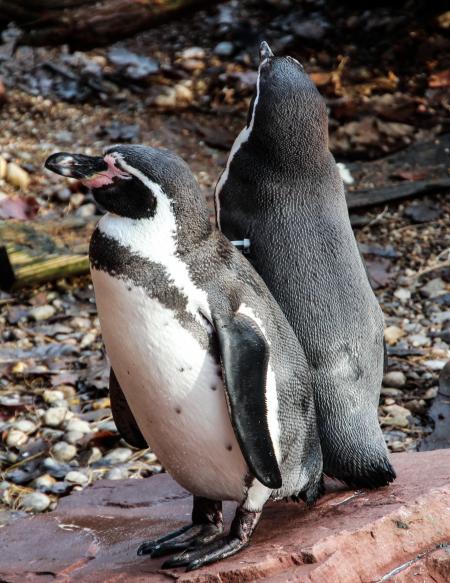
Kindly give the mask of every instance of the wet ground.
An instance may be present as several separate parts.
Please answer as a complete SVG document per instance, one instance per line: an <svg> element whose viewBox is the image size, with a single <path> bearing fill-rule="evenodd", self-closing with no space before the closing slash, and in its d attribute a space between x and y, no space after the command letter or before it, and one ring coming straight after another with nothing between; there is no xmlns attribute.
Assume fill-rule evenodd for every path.
<svg viewBox="0 0 450 583"><path fill-rule="evenodd" d="M244 121L256 78L257 44L265 37L275 51L299 57L325 97L330 111L330 146L340 161L371 160L449 131L450 89L450 15L437 3L431 12L420 3L353 11L335 3L274 1L268 2L228 2L107 47L73 53L66 47L16 47L17 28L4 29L0 55L0 76L4 88L0 95L0 156L11 169L0 181L0 218L27 216L39 221L74 216L88 220L97 213L90 196L77 181L64 181L44 172L42 165L48 154L58 150L98 153L106 146L117 142L146 143L175 150L189 162L209 200L234 138ZM0 430L2 434L0 495L6 510L0 521L8 521L12 511L39 511L56 506L58 498L99 478L143 477L162 470L152 452L134 450L121 441L112 420L107 389L107 369L90 279L86 277L53 282L38 288L0 294ZM390 357L380 403L380 420L391 451L415 450L435 426L428 409L436 399L439 372L449 358L450 328L450 279L449 248L450 196L444 194L366 209L354 217L355 231L386 318L386 336Z"/></svg>

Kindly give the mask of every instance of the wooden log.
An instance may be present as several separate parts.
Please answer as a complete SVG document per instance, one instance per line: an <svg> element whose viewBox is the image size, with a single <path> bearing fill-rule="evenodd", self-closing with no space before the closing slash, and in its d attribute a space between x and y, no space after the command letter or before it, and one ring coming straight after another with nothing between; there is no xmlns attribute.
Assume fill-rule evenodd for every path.
<svg viewBox="0 0 450 583"><path fill-rule="evenodd" d="M89 269L88 252L89 239L95 225L94 219L88 221L78 218L71 218L57 222L36 222L0 221L0 239L3 243L0 247L0 289L7 291L12 291L25 286L34 285L61 278L87 273Z"/></svg>
<svg viewBox="0 0 450 583"><path fill-rule="evenodd" d="M450 177L444 178L438 179L414 181L379 188L375 188L347 193L347 205L350 210L379 205L406 198L422 196L443 192L450 190Z"/></svg>
<svg viewBox="0 0 450 583"><path fill-rule="evenodd" d="M0 13L2 19L8 18L16 20L26 31L19 42L36 45L69 43L71 46L85 48L103 45L126 37L168 20L181 12L218 2L218 0L167 0L101 0L97 2L90 0L0 0Z"/></svg>

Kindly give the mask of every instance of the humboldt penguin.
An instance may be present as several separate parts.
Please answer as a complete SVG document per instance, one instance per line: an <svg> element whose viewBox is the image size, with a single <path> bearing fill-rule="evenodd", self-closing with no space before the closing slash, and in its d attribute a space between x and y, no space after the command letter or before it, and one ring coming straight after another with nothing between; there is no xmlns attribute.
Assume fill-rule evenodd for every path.
<svg viewBox="0 0 450 583"><path fill-rule="evenodd" d="M114 371L111 386L112 409L118 426L133 444L149 443L168 473L194 496L192 523L157 540L145 541L137 552L155 557L183 551L164 563L164 567L185 566L190 570L234 554L247 545L267 500L291 498L314 502L321 490L322 461L310 378L305 356L290 325L260 277L222 233L211 229L206 202L186 162L166 150L140 146L113 146L101 156L60 153L49 156L45 167L62 175L79 178L91 189L96 202L108 212L99 221L90 243L91 271L104 344ZM236 500L239 505L228 534L223 537L222 500Z"/></svg>
<svg viewBox="0 0 450 583"><path fill-rule="evenodd" d="M370 285L350 223L342 179L328 145L328 118L325 102L300 63L294 57L275 57L266 42L260 47L260 62L255 92L251 102L246 125L235 141L215 191L216 218L218 226L227 237L246 252L246 256L263 279L292 326L305 352L312 378L325 473L356 487L377 487L387 484L395 478L378 420L377 411L383 373L384 350L383 337L383 315Z"/></svg>

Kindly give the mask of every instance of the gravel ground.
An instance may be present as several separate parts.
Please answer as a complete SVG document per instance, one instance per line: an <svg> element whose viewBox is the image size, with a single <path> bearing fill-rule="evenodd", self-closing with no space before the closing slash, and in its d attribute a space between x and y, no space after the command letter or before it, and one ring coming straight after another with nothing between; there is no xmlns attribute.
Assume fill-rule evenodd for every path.
<svg viewBox="0 0 450 583"><path fill-rule="evenodd" d="M405 15L393 8L376 9L356 16L337 8L336 15L319 2L306 2L294 13L290 2L247 3L228 2L181 22L168 24L105 48L72 54L66 47L50 48L21 47L12 54L15 28L4 31L0 54L0 75L6 88L0 98L0 218L24 216L41 220L75 216L88 220L97 214L91 198L79 183L44 173L41 163L56 149L97 153L111 142L142 142L175 150L190 163L208 199L234 137L244 121L255 78L256 46L263 30L275 48L301 58L325 97L330 111L330 144L339 159L371 159L448 130L448 89L440 73L448 68L448 31L441 18ZM100 478L145 477L163 470L151 450L136 451L120 439L111 416L107 387L108 366L104 354L91 282L87 276L53 282L36 289L26 289L10 294L0 292L0 428L2 440L0 447L0 526L27 512L41 512L56 507L59 498ZM436 395L439 371L449 359L450 327L450 269L448 260L450 197L443 195L371 210L358 216L356 235L386 319L386 339L389 350L389 371L384 379L379 412L387 443L392 451L415 450L433 427L427 412ZM330 22L339 23L340 36L330 32ZM413 37L416 59L403 57L411 54Z"/></svg>

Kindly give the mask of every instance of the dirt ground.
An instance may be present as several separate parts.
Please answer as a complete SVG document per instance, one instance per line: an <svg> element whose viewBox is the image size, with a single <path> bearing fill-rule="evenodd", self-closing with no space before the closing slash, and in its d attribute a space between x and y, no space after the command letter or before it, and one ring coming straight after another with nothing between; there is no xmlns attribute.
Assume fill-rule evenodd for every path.
<svg viewBox="0 0 450 583"><path fill-rule="evenodd" d="M441 3L409 2L374 7L370 1L362 11L340 3L275 1L255 2L226 2L108 46L80 52L67 47L33 47L17 45L19 31L13 23L3 30L0 48L0 157L20 168L0 181L0 219L27 217L29 221L57 220L71 216L87 220L98 214L91 197L78 182L59 178L44 171L43 160L54 151L98 153L113 142L145 143L174 150L189 162L211 204L211 195L233 141L244 122L256 78L258 42L266 38L275 52L300 58L327 101L330 117L330 146L339 161L369 161L426 140L432 140L450 130L450 14ZM0 428L3 440L0 449L2 525L25 511L39 512L56 506L58 498L101 477L145 477L162 469L152 451L136 451L121 441L112 420L107 388L107 367L90 279L87 275L0 295ZM432 197L364 209L354 216L355 232L386 319L390 367L380 401L380 420L391 451L415 450L434 427L428 411L437 394L438 374L449 358L450 285L449 252L450 195L443 192Z"/></svg>

